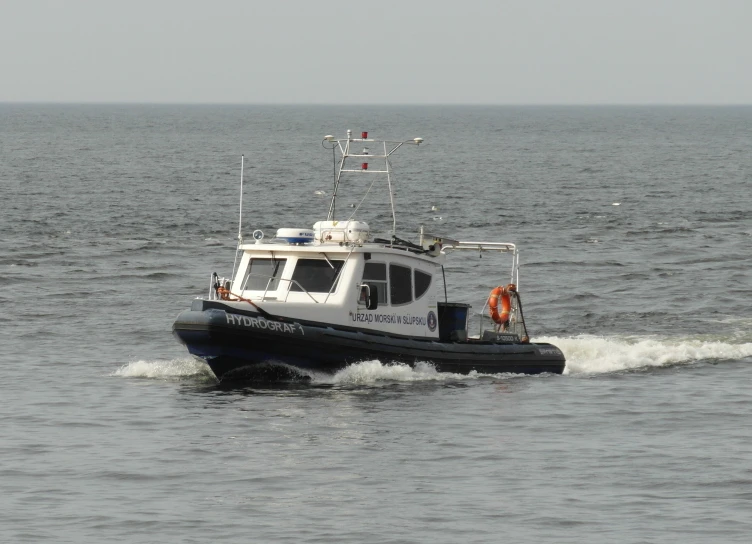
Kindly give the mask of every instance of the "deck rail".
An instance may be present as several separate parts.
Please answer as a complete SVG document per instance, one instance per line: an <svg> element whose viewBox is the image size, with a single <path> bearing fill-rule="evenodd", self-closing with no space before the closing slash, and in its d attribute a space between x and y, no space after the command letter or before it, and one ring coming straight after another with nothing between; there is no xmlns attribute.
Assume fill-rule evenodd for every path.
<svg viewBox="0 0 752 544"><path fill-rule="evenodd" d="M268 278L267 284L263 294L260 300L264 301L269 290L272 280L276 280L282 282L294 283L300 290L306 294L316 303L321 303L316 298L297 281L292 279L287 279L265 274L250 273L245 278L252 277ZM212 273L209 292L209 300L219 300L215 287L217 280L220 284L229 285L227 288L232 296L242 296L242 294L231 292L232 281L225 278L219 278L216 273ZM288 289L287 293L291 292ZM241 292L245 290L242 288Z"/></svg>

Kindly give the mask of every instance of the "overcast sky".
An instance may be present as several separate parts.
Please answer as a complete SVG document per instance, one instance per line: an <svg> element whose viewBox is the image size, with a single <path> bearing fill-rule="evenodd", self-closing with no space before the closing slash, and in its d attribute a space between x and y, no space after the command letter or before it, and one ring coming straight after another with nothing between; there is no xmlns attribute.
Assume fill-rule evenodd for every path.
<svg viewBox="0 0 752 544"><path fill-rule="evenodd" d="M0 102L294 103L463 104L752 104L752 0L434 0L371 1L257 0L0 0Z"/></svg>

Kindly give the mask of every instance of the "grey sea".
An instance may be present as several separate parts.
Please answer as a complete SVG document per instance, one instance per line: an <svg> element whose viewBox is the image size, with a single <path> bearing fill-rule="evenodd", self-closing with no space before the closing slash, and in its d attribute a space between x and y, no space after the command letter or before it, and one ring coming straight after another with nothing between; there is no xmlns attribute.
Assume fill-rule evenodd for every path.
<svg viewBox="0 0 752 544"><path fill-rule="evenodd" d="M379 107L76 105L1 104L0 114L0 542L104 542L457 543L750 542L752 530L752 107ZM204 362L193 360L171 334L172 322L194 297L207 295L211 272L230 275L238 227L240 155L246 158L242 233L309 226L326 215L332 183L332 156L320 143L326 134L344 137L346 129L394 139L425 138L424 145L404 147L395 156L398 232L416 242L419 227L461 239L514 241L521 249L520 291L531 337L559 345L568 359L564 376L445 375L424 364L412 369L384 360L361 361L333 376L315 375L305 383L219 385ZM449 299L473 304L472 327L476 327L489 289L508 281L508 270L489 256L472 255L447 266ZM361 215L378 233L390 227L381 187ZM356 184L341 202L346 206L367 188Z"/></svg>

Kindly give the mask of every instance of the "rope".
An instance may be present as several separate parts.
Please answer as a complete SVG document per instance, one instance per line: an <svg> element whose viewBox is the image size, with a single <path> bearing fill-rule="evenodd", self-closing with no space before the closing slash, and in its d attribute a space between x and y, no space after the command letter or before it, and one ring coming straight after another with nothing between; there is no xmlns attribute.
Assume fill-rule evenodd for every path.
<svg viewBox="0 0 752 544"><path fill-rule="evenodd" d="M222 300L229 301L241 301L246 302L250 304L263 315L268 318L272 317L269 313L264 310L252 301L238 295L232 294L230 290L220 286L216 288L216 291ZM234 297L236 298L229 298Z"/></svg>

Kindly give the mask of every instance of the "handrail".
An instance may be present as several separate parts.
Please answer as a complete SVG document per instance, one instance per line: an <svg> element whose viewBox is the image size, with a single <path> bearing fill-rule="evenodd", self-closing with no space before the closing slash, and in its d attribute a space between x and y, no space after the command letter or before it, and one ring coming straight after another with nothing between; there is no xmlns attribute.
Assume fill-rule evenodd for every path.
<svg viewBox="0 0 752 544"><path fill-rule="evenodd" d="M442 250L470 250L487 251L512 252L516 251L516 245L512 243L494 242L468 241L459 241L454 240L443 243Z"/></svg>
<svg viewBox="0 0 752 544"><path fill-rule="evenodd" d="M338 282L343 270L345 269L346 265L354 250L356 246L353 246L342 264L337 272L337 274L324 301L325 304L331 295L334 289ZM329 259L324 252L321 253L329 264L334 268Z"/></svg>
<svg viewBox="0 0 752 544"><path fill-rule="evenodd" d="M264 274L250 273L245 277L255 277L268 278L270 281L273 280L283 281L293 283L299 287L301 291L308 295L315 303L320 303L308 291L296 280L291 279L287 279ZM264 294L262 295L262 299L265 298L266 294L268 291L269 282L267 282L267 289L264 290ZM242 289L243 291L248 289Z"/></svg>
<svg viewBox="0 0 752 544"><path fill-rule="evenodd" d="M463 241L450 238L431 233L425 232L423 226L420 227L420 245L424 246L427 239L431 239L441 244L442 250L463 250L494 251L507 252L511 251L516 253L516 246L514 243L483 241Z"/></svg>

